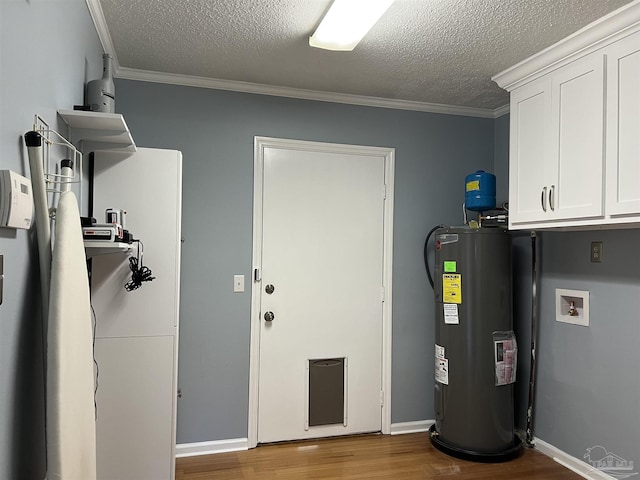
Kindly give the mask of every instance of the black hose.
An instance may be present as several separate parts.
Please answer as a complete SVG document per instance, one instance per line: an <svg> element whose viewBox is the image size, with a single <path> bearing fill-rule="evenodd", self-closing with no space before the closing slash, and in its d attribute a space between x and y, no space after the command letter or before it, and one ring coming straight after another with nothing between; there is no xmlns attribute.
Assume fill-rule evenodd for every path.
<svg viewBox="0 0 640 480"><path fill-rule="evenodd" d="M538 312L537 289L537 269L538 271L537 261L536 232L532 230L531 235L532 267L532 294L531 317L531 352L530 363L529 384L526 431L526 444L530 447L534 447L534 411L535 389L536 365L536 355Z"/></svg>
<svg viewBox="0 0 640 480"><path fill-rule="evenodd" d="M441 228L445 228L447 227L441 224L432 228L428 233L425 240L424 247L424 259L425 267L429 282L433 290L434 287L434 282L431 273L428 261L428 244L431 236L437 229Z"/></svg>

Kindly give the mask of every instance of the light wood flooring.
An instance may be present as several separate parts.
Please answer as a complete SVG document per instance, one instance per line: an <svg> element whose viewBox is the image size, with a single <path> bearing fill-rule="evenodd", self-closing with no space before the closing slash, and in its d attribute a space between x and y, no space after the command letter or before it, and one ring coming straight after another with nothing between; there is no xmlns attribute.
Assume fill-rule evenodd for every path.
<svg viewBox="0 0 640 480"><path fill-rule="evenodd" d="M366 435L265 445L251 450L205 456L180 458L176 462L176 480L255 480L331 479L344 480L385 479L401 480L412 479L449 479L472 480L486 479L501 480L513 479L540 480L580 480L581 477L558 464L540 452L524 448L518 459L498 464L486 464L461 460L448 456L432 447L427 432L402 435Z"/></svg>

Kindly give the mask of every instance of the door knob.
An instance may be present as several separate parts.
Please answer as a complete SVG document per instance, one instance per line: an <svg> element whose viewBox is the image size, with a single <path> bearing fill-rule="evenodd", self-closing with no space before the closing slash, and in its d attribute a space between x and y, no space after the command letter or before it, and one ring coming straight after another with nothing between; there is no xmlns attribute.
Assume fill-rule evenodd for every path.
<svg viewBox="0 0 640 480"><path fill-rule="evenodd" d="M274 312L269 311L264 314L264 320L270 323L271 322L273 321L275 317L273 313Z"/></svg>

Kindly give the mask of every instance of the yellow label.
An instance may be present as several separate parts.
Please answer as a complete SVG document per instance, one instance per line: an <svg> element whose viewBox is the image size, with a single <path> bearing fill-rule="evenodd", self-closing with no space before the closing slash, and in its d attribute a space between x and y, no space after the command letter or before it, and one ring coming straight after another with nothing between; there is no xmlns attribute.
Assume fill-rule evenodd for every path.
<svg viewBox="0 0 640 480"><path fill-rule="evenodd" d="M461 274L443 274L443 303L453 303L460 304L462 303L461 280Z"/></svg>
<svg viewBox="0 0 640 480"><path fill-rule="evenodd" d="M475 181L470 181L466 183L466 192L480 190L480 181L478 180L473 180Z"/></svg>

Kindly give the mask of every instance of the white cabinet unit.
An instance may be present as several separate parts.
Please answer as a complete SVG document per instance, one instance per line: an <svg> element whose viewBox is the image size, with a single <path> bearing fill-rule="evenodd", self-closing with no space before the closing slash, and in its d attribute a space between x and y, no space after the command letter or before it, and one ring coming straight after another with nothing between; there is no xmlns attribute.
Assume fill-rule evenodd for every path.
<svg viewBox="0 0 640 480"><path fill-rule="evenodd" d="M95 355L99 368L99 385L96 399L97 413L97 480L136 479L171 479L174 466L173 456L175 435L173 429L175 388L173 378L175 351L175 343L172 336L142 336L117 338L96 338Z"/></svg>
<svg viewBox="0 0 640 480"><path fill-rule="evenodd" d="M640 226L640 3L634 2L591 25L544 51L493 77L497 83L511 92L509 199L510 209L509 227L513 229L574 228L610 228L626 226Z"/></svg>
<svg viewBox="0 0 640 480"><path fill-rule="evenodd" d="M519 222L530 222L542 220L546 214L547 191L549 183L548 178L553 172L549 165L549 149L551 106L551 83L545 78L525 86L514 92L511 97L510 138L510 158L518 161L511 161L509 174L510 196L509 201L510 215Z"/></svg>
<svg viewBox="0 0 640 480"><path fill-rule="evenodd" d="M600 53L574 62L557 71L551 76L552 86L551 148L549 161L552 168L549 178L547 212L552 220L567 220L591 217L599 218L603 215L602 180L604 157L603 147L604 85L604 58Z"/></svg>
<svg viewBox="0 0 640 480"><path fill-rule="evenodd" d="M106 208L126 209L126 228L144 243L143 263L151 269L155 279L128 293L123 287L131 277L128 258L137 254L135 245L130 255L99 255L92 258L91 295L96 317L96 338L95 353L99 371L97 396L97 456L98 480L126 479L149 480L174 478L175 454L179 293L181 234L181 201L182 157L180 152L140 148L137 153L126 155L96 151L94 161L94 187L93 216L103 222Z"/></svg>
<svg viewBox="0 0 640 480"><path fill-rule="evenodd" d="M606 212L613 217L625 215L640 215L640 32L611 45L606 51L607 61L607 133Z"/></svg>
<svg viewBox="0 0 640 480"><path fill-rule="evenodd" d="M604 83L603 55L570 64L554 73L527 84L513 92L511 100L510 193L510 214L513 225L523 224L527 225L538 222L562 221L602 216L603 204L602 198Z"/></svg>

